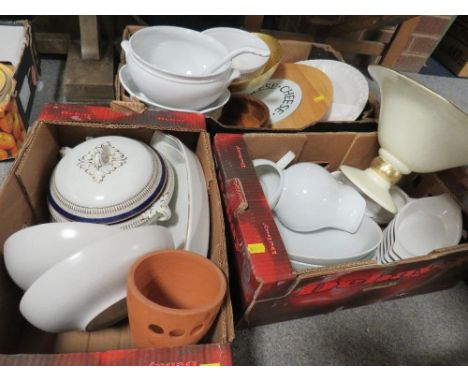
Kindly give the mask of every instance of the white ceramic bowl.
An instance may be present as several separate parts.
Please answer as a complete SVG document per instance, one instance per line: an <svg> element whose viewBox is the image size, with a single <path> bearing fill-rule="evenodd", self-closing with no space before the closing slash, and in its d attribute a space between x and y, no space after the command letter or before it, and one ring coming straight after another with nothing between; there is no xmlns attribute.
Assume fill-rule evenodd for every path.
<svg viewBox="0 0 468 382"><path fill-rule="evenodd" d="M201 33L212 37L224 45L229 52L231 52L241 48L248 47L269 51L268 45L261 39L257 36L253 34L237 28L221 27L206 30ZM270 57L263 57L249 53L245 53L235 57L232 61L231 66L243 75L252 73L263 68Z"/></svg>
<svg viewBox="0 0 468 382"><path fill-rule="evenodd" d="M314 269L323 267L320 265L310 264L297 261L293 260L290 260L290 262L294 271L299 272Z"/></svg>
<svg viewBox="0 0 468 382"><path fill-rule="evenodd" d="M309 263L315 265L327 265L338 264L357 261L364 259L371 255L380 243L382 239L382 231L378 225L365 215L357 231L353 234L341 230L333 229L324 229L313 232L296 232L284 226L275 215L274 219L289 256L291 260L303 263Z"/></svg>
<svg viewBox="0 0 468 382"><path fill-rule="evenodd" d="M69 223L49 223L32 226L16 232L7 239L4 245L4 259L6 268L10 276L17 285L24 290L30 287L35 280L54 265L88 245L99 240L120 233L119 229L103 225L71 222Z"/></svg>
<svg viewBox="0 0 468 382"><path fill-rule="evenodd" d="M211 37L189 29L169 26L158 26L140 29L127 41L122 41L122 48L124 49L129 73L139 90L149 98L158 104L168 108L199 110L203 109L217 100L225 92L231 81L239 77L240 73L227 63L215 72L207 75L204 71L227 55L229 51L220 43Z"/></svg>
<svg viewBox="0 0 468 382"><path fill-rule="evenodd" d="M135 60L134 56L130 54L126 59L129 72L134 82L140 91L150 99L158 104L168 108L187 109L197 111L205 108L216 101L226 90L232 80L238 78L239 72L229 69L216 75L201 79L196 79L180 77L176 77L155 72L144 67Z"/></svg>
<svg viewBox="0 0 468 382"><path fill-rule="evenodd" d="M351 233L356 232L363 218L366 205L364 198L353 188L343 184L339 184L329 172L321 166L313 163L303 162L292 165L284 171L284 186L279 200L274 209L276 215L283 224L293 230L300 232L314 231L325 228L331 228L340 229Z"/></svg>
<svg viewBox="0 0 468 382"><path fill-rule="evenodd" d="M159 104L151 99L138 88L130 75L127 65L123 65L119 70L119 79L121 84L131 97L135 98L149 106L149 108L156 110L168 110L180 112L198 112L217 119L221 113L223 106L229 101L231 94L229 90L227 89L222 93L220 97L211 104L199 110L181 109Z"/></svg>
<svg viewBox="0 0 468 382"><path fill-rule="evenodd" d="M462 214L461 209L449 194L442 194L442 195L423 198L413 200L403 207L398 213L395 219L395 241L393 247L394 251L402 258L407 258L425 255L436 249L458 244L461 240L463 228Z"/></svg>
<svg viewBox="0 0 468 382"><path fill-rule="evenodd" d="M175 247L170 233L165 227L153 226L147 226L126 231L122 231L115 235L95 242L83 248L51 268L36 280L26 292L20 302L20 310L23 316L34 326L47 332L61 332L73 330L88 330L101 328L112 324L127 316L124 301L126 297L126 279L129 268L139 257L149 252Z"/></svg>
<svg viewBox="0 0 468 382"><path fill-rule="evenodd" d="M186 28L171 26L154 26L140 29L132 35L128 41L123 41L122 45L127 56L133 56L140 64L154 72L166 75L197 79L210 77L206 75L205 70L223 59L228 53L226 47L214 38L200 32ZM231 63L225 63L214 75L228 71Z"/></svg>

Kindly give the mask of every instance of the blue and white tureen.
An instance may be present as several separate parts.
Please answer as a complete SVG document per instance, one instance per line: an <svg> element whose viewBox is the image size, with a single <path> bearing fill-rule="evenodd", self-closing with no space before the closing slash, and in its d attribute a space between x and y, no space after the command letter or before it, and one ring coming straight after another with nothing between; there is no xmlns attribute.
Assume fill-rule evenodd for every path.
<svg viewBox="0 0 468 382"><path fill-rule="evenodd" d="M62 149L63 157L56 166L51 177L48 198L49 210L54 221L73 221L113 225L125 229L170 219L171 213L168 205L174 191L174 170L164 157L150 146L137 140L119 136L105 136L88 139L75 147Z"/></svg>

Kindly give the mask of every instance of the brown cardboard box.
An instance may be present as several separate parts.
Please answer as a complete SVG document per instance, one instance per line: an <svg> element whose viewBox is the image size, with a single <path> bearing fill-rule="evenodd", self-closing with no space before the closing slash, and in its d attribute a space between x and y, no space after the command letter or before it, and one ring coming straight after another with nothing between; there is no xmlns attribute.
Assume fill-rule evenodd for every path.
<svg viewBox="0 0 468 382"><path fill-rule="evenodd" d="M43 110L38 122L34 125L17 159L0 189L0 242L1 246L10 235L24 227L49 221L46 203L46 193L51 173L59 158L59 149L63 146L72 147L81 142L88 136L100 136L110 134L123 135L149 143L154 130L161 130L175 135L194 151L201 162L209 195L211 224L209 258L219 266L228 277L228 268L222 207L215 172L209 136L205 129L203 117L196 114L182 114L147 112L140 114L111 112L109 108L80 105L49 104ZM27 323L19 313L19 302L22 294L9 277L2 261L0 261L0 354L0 364L21 363L58 363L60 359L50 354L101 352L111 350L134 348L127 322L97 332L69 332L56 335L39 331ZM234 338L231 302L228 293L220 312L211 330L202 341L203 344L218 344L209 346L201 345L172 351L158 349L118 353L122 363L127 364L131 358L136 365L144 362L188 362L192 360L201 363L218 362L219 357L225 361L230 358L229 344ZM63 362L85 363L90 360L102 362L112 356L104 354L76 354L72 357L62 357ZM28 356L9 358L6 354L26 353ZM191 353L196 358L186 359Z"/></svg>
<svg viewBox="0 0 468 382"><path fill-rule="evenodd" d="M464 16L458 16L456 20L447 33L440 42L435 52L435 57L456 75L459 77L468 77L468 17Z"/></svg>
<svg viewBox="0 0 468 382"><path fill-rule="evenodd" d="M332 59L340 61L344 61L342 55L329 45L305 41L298 35L291 33L279 33L275 36L280 43L283 51L282 63L292 63L313 58ZM371 98L358 121L344 125L338 122L319 122L304 130L323 131L333 131L344 126L346 130L357 131L372 131L375 121L375 116L378 105L375 100ZM123 108L137 112L140 112L146 109L145 105L137 100L132 98L121 85L117 73L115 81L115 88L116 100L112 106L116 108ZM243 128L222 125L213 117L207 117L207 124L210 132L244 132L247 130L253 130L247 127ZM129 25L123 30L122 40L128 40L131 35L143 27L134 25ZM125 52L121 51L119 69L125 64ZM268 128L255 128L255 131L260 131L279 132Z"/></svg>
<svg viewBox="0 0 468 382"><path fill-rule="evenodd" d="M276 162L290 149L296 154L296 162L308 161L322 164L330 171L337 170L342 163L364 169L376 155L379 147L376 133L333 133L257 134L217 134L214 138L214 152L230 237L232 252L232 270L236 271L232 282L238 284L232 290L233 298L237 303L238 323L244 327L280 321L347 308L414 294L424 293L452 286L461 279L468 268L468 243L464 242L458 245L433 251L427 255L382 265L370 260L312 269L299 272L293 271L285 248L252 164L252 159L265 158ZM436 174L412 174L403 179L400 184L411 197L420 197L451 192Z"/></svg>

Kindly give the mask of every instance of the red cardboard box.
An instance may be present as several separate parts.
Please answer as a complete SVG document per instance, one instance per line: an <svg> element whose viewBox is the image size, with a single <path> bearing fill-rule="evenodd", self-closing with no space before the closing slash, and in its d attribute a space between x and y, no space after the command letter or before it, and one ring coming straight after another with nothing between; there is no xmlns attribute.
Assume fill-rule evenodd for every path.
<svg viewBox="0 0 468 382"><path fill-rule="evenodd" d="M338 133L254 134L217 134L214 138L214 152L230 237L232 250L230 255L231 267L235 272L236 287L232 292L239 306L237 310L239 326L251 326L280 321L362 305L403 296L424 293L453 286L468 268L468 246L466 242L452 247L435 250L427 255L380 266L372 260L311 269L299 272L293 271L289 259L252 164L252 159L263 158L277 161L290 149L296 154L296 161L318 162L333 172L343 163L364 169L377 154L378 144L376 133L360 133L342 132ZM450 191L436 174L416 175L409 176L400 184L410 196L417 197L441 194Z"/></svg>
<svg viewBox="0 0 468 382"><path fill-rule="evenodd" d="M198 156L204 172L210 204L210 239L209 258L228 276L228 267L222 206L216 178L209 136L206 130L203 115L161 112L148 112L141 114L112 112L109 108L67 104L49 104L43 109L38 122L34 125L9 173L0 188L0 249L10 235L24 227L49 221L46 199L50 176L59 158L60 146L72 147L81 142L88 136L98 136L114 134L149 142L155 129L176 135ZM232 311L229 292L211 329L198 345L168 349L135 349L127 321L102 330L91 332L76 331L57 334L46 333L35 328L26 322L19 312L19 304L22 293L9 277L2 259L0 262L0 364L57 364L128 365L159 364L231 364L230 343L234 337Z"/></svg>

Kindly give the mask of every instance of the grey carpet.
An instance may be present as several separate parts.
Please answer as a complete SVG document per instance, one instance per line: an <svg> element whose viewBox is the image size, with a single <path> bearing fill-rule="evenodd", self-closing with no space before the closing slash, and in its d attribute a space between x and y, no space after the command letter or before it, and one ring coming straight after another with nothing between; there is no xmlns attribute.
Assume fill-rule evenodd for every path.
<svg viewBox="0 0 468 382"><path fill-rule="evenodd" d="M234 363L238 365L468 365L468 286L464 283L460 283L454 288L421 296L412 297L321 315L237 331L235 340L232 347ZM64 60L44 59L42 63L42 87L37 93L33 104L32 120L36 119L44 102L61 101L60 90L60 81L64 66ZM462 79L414 74L409 74L450 99L464 109L468 111L468 79ZM3 177L12 163L0 163L0 181ZM376 91L376 86L371 86L372 91Z"/></svg>

